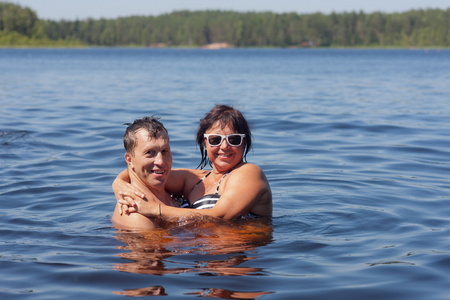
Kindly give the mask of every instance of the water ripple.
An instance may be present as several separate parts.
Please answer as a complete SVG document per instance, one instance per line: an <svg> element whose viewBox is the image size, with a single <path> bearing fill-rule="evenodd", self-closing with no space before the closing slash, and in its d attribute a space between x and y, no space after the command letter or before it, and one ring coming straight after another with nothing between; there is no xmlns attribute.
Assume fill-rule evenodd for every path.
<svg viewBox="0 0 450 300"><path fill-rule="evenodd" d="M203 51L196 49L0 49L0 197L2 204L0 211L0 267L7 276L1 278L0 298L83 298L110 299L114 294L131 296L164 295L171 298L214 297L241 299L331 299L446 299L448 295L450 200L450 156L448 86L449 51L393 50L259 49L229 49L222 51ZM270 183L274 198L274 215L271 224L246 223L237 225L181 222L174 227L145 233L116 231L109 222L115 203L111 184L117 173L125 168L122 138L126 123L146 115L159 115L170 134L175 167L196 168L201 158L194 141L199 119L216 103L231 104L245 113L253 128L254 146L247 160L262 167Z"/></svg>

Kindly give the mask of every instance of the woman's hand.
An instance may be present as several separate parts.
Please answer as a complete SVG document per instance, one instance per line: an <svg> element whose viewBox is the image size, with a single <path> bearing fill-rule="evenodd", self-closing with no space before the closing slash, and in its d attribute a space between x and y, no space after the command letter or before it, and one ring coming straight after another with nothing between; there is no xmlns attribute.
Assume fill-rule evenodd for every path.
<svg viewBox="0 0 450 300"><path fill-rule="evenodd" d="M126 171L121 172L114 181L112 185L113 190L115 194L117 202L120 204L119 207L120 216L124 213L128 214L131 213L136 212L135 205L136 207L136 202L145 198L144 193L137 188L131 185L131 184L125 180L129 181L128 174Z"/></svg>
<svg viewBox="0 0 450 300"><path fill-rule="evenodd" d="M144 194L140 193L140 191L129 184L127 185L130 185L125 187L125 191L120 190L118 193L119 197L117 197L117 201L119 205L119 212L121 216L123 213L128 214L137 212L137 203L141 201L145 198Z"/></svg>
<svg viewBox="0 0 450 300"><path fill-rule="evenodd" d="M161 217L161 204L157 203L153 197L147 198L145 196L141 197L137 197L135 191L130 192L118 192L123 197L120 199L118 199L119 207L119 211L122 206L124 211L128 214L133 213L138 213L145 216L150 217Z"/></svg>

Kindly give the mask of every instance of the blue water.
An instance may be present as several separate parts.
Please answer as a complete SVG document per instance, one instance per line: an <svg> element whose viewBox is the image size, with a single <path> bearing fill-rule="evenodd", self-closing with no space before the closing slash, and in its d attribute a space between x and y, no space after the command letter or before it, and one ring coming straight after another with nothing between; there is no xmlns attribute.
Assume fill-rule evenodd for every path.
<svg viewBox="0 0 450 300"><path fill-rule="evenodd" d="M236 299L450 299L450 50L231 49L215 51L192 49L0 49L0 299L118 299L130 296L162 295L167 299L184 299L202 297ZM230 104L241 110L253 125L254 148L247 159L263 168L272 187L274 199L274 214L271 225L251 222L241 224L181 222L175 226L143 233L118 231L109 223L115 203L111 185L117 173L125 167L122 142L123 124L145 115L159 115L169 131L175 167L195 168L201 159L194 142L198 120L216 103Z"/></svg>

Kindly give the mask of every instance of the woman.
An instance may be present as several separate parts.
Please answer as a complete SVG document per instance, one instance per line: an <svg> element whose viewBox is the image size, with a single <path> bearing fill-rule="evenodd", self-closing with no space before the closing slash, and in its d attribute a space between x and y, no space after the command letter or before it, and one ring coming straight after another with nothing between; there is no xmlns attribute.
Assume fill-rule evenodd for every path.
<svg viewBox="0 0 450 300"><path fill-rule="evenodd" d="M142 194L130 185L127 173L123 171L117 178L113 184L114 191L121 196L118 200L121 204L126 206L125 212L137 212L149 217L159 217L166 220L190 217L196 214L200 214L222 219L231 220L241 217L257 217L272 216L272 196L269 184L263 171L257 166L246 162L246 156L251 148L251 133L247 121L239 111L229 106L223 105L217 105L200 120L200 124L197 134L197 142L200 148L202 159L198 169L176 169L171 171L166 187L167 191L173 195L186 196L185 203L189 208L172 207L158 204L153 201L147 201L140 198ZM208 164L212 167L211 171L202 170Z"/></svg>

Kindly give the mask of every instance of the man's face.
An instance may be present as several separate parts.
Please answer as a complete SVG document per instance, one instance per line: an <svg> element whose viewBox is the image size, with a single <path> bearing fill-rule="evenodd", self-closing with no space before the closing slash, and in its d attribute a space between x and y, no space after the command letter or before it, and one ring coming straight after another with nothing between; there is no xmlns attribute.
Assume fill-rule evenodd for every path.
<svg viewBox="0 0 450 300"><path fill-rule="evenodd" d="M145 129L141 129L136 132L137 144L134 150L134 155L127 153L124 155L129 166L136 174L141 181L149 187L164 187L170 172L172 165L172 157L169 142L168 134L163 134L159 137L155 139L149 139L148 133Z"/></svg>

